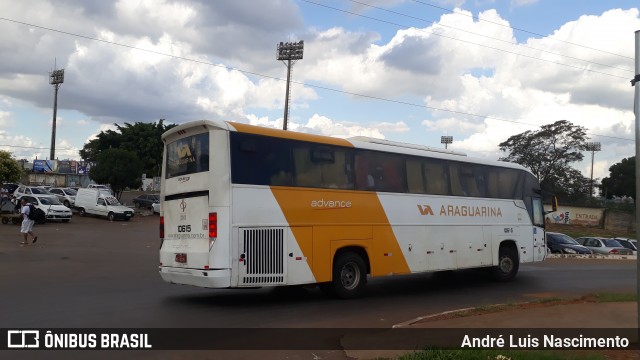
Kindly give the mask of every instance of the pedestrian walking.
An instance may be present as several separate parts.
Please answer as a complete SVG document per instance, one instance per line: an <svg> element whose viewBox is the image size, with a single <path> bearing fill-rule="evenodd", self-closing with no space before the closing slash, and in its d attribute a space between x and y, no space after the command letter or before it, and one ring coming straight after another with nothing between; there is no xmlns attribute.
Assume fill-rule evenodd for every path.
<svg viewBox="0 0 640 360"><path fill-rule="evenodd" d="M21 213L23 220L21 226L21 232L23 235L23 240L21 243L23 246L28 244L28 237L29 235L33 238L32 243L36 243L38 238L33 232L33 228L35 221L30 219L29 215L31 210L29 205L25 199L21 199Z"/></svg>

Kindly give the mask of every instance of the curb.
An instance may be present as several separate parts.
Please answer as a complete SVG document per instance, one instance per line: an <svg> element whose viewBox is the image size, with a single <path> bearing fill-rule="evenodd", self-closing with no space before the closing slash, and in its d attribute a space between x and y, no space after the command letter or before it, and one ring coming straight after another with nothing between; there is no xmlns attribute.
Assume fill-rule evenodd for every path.
<svg viewBox="0 0 640 360"><path fill-rule="evenodd" d="M586 255L572 254L547 254L546 259L593 259L616 260L637 260L637 255L613 255L591 254Z"/></svg>
<svg viewBox="0 0 640 360"><path fill-rule="evenodd" d="M470 308L457 309L429 315L425 316L418 317L401 323L393 325L392 328L399 328L409 326L419 322L423 320L439 316L462 312L472 310L477 308L475 307L468 307ZM496 305L494 306L499 306L500 304Z"/></svg>

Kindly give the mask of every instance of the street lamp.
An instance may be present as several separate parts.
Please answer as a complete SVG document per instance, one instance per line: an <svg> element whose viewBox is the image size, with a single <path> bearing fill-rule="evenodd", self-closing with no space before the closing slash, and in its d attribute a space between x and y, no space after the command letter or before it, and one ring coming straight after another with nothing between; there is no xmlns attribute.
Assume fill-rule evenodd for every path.
<svg viewBox="0 0 640 360"><path fill-rule="evenodd" d="M453 137L451 136L441 136L441 144L445 144L445 149L447 149L447 145L452 143L453 141Z"/></svg>
<svg viewBox="0 0 640 360"><path fill-rule="evenodd" d="M287 74L286 91L284 115L283 130L287 130L287 127L289 108L290 82L292 66L297 60L301 60L303 57L304 43L302 40L298 42L280 42L277 47L277 60L281 60L287 67Z"/></svg>
<svg viewBox="0 0 640 360"><path fill-rule="evenodd" d="M50 160L55 160L55 147L56 129L57 107L57 103L58 91L59 87L64 81L64 68L59 70L55 70L49 73L50 84L54 86L55 91L54 100L53 114L52 127L52 132L50 152Z"/></svg>
<svg viewBox="0 0 640 360"><path fill-rule="evenodd" d="M594 159L594 155L596 151L601 151L601 143L599 142L587 142L585 145L585 149L592 152L591 173L590 194L591 197L593 197L593 175Z"/></svg>

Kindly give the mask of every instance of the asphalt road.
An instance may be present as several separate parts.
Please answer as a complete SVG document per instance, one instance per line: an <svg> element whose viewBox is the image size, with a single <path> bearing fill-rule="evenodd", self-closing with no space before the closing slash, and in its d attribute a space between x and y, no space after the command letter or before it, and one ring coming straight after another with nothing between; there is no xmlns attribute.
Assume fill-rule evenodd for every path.
<svg viewBox="0 0 640 360"><path fill-rule="evenodd" d="M576 296L599 291L636 292L636 262L624 260L577 260L555 259L532 265L522 265L517 280L507 283L494 283L483 271L465 271L442 275L412 275L371 280L363 298L352 300L339 300L327 297L317 289L254 289L250 290L206 289L164 283L157 274L158 258L158 215L136 217L128 222L89 217L74 217L70 223L49 223L34 227L39 239L36 245L20 247L19 227L15 225L0 225L0 328L306 328L389 327L416 317L454 309L501 303L524 301L551 296ZM197 358L254 358L255 352L213 352L198 353ZM277 352L260 353L261 358L286 358L314 359L309 351L295 353ZM322 352L322 359L342 359L345 355L341 352ZM162 353L163 358L186 358L180 353ZM134 352L135 357L158 358L157 354ZM35 358L51 358L43 352L35 352Z"/></svg>
<svg viewBox="0 0 640 360"><path fill-rule="evenodd" d="M329 298L316 289L300 289L212 290L164 283L157 274L158 256L158 216L138 216L128 222L89 217L76 217L69 223L49 223L34 227L40 241L34 246L20 247L19 227L12 225L0 225L0 310L0 327L318 327L386 327L422 315L464 307L528 300L545 296L568 296L600 291L636 291L636 262L620 260L548 260L541 264L523 265L516 280L508 283L494 283L481 271L458 272L444 276L414 275L371 280L364 298L346 301Z"/></svg>

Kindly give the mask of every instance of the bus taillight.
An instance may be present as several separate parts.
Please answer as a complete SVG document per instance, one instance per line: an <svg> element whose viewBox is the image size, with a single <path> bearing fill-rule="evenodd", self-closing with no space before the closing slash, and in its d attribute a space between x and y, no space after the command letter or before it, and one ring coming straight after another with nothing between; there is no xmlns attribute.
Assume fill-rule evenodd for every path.
<svg viewBox="0 0 640 360"><path fill-rule="evenodd" d="M159 233L160 239L164 239L165 234L164 231L164 217L162 216L160 216L159 231Z"/></svg>
<svg viewBox="0 0 640 360"><path fill-rule="evenodd" d="M218 213L214 212L213 213L209 213L209 238L217 238L217 214Z"/></svg>

